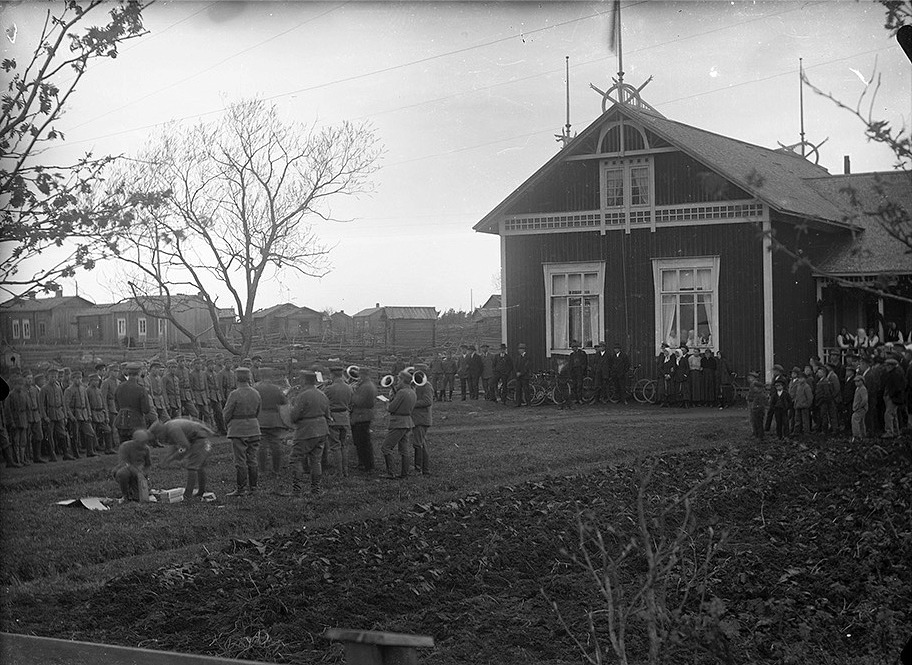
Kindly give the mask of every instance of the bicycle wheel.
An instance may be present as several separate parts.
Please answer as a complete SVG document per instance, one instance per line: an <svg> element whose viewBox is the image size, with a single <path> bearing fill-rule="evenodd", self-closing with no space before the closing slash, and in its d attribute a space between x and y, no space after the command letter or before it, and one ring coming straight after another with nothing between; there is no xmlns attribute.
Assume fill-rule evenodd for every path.
<svg viewBox="0 0 912 665"><path fill-rule="evenodd" d="M548 399L553 403L557 405L564 405L568 400L567 391L558 386L554 386L547 392Z"/></svg>
<svg viewBox="0 0 912 665"><path fill-rule="evenodd" d="M590 377L585 377L583 381L582 398L583 403L587 404L591 404L595 402L598 395L598 390L593 379Z"/></svg>
<svg viewBox="0 0 912 665"><path fill-rule="evenodd" d="M516 379L511 379L506 383L505 396L506 401L511 402L515 404L516 396L516 389L517 383Z"/></svg>
<svg viewBox="0 0 912 665"><path fill-rule="evenodd" d="M612 404L616 404L621 401L613 384L610 384L608 390L608 399Z"/></svg>
<svg viewBox="0 0 912 665"><path fill-rule="evenodd" d="M647 403L654 404L655 402L657 391L657 384L655 380L648 380L647 384L643 387L643 395Z"/></svg>
<svg viewBox="0 0 912 665"><path fill-rule="evenodd" d="M644 390L646 386L651 380L643 378L636 382L633 391L633 396L635 400L639 403L645 404L650 402L649 401L644 394Z"/></svg>
<svg viewBox="0 0 912 665"><path fill-rule="evenodd" d="M539 406L545 402L546 396L546 392L544 388L540 386L534 386L531 401L531 406Z"/></svg>

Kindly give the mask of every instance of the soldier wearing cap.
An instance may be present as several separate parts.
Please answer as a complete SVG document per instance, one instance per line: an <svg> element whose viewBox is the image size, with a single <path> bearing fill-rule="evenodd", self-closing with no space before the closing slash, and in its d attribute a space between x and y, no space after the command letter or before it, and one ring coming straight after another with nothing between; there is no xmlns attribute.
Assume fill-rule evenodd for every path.
<svg viewBox="0 0 912 665"><path fill-rule="evenodd" d="M23 377L17 374L10 378L10 393L4 401L3 407L6 412L5 420L12 442L13 461L24 466L30 464L30 453L28 449L29 432L27 395L25 389L25 383Z"/></svg>
<svg viewBox="0 0 912 665"><path fill-rule="evenodd" d="M40 392L34 381L34 376L31 371L27 371L24 376L25 380L25 388L28 413L29 432L33 461L37 463L44 463L47 461L42 456L42 446L44 439L44 435L39 401L40 397Z"/></svg>
<svg viewBox="0 0 912 665"><path fill-rule="evenodd" d="M261 375L261 367L262 357L259 355L254 355L250 360L250 364L246 366L248 366L251 372L253 382L255 383L260 381Z"/></svg>
<svg viewBox="0 0 912 665"><path fill-rule="evenodd" d="M121 383L115 391L115 400L118 411L115 420L115 427L122 442L132 439L134 431L146 427L146 420L152 412L152 407L149 396L146 390L138 381L141 368L140 363L129 363L126 367L127 380Z"/></svg>
<svg viewBox="0 0 912 665"><path fill-rule="evenodd" d="M194 402L190 379L190 371L186 365L186 360L182 354L176 357L177 363L177 374L179 378L180 393L181 399L181 412L184 417L200 418L197 410Z"/></svg>
<svg viewBox="0 0 912 665"><path fill-rule="evenodd" d="M112 432L112 438L116 437L113 424L117 413L115 398L116 389L119 384L118 373L117 369L113 366L109 366L99 362L94 368L101 378L100 391L105 404L108 424Z"/></svg>
<svg viewBox="0 0 912 665"><path fill-rule="evenodd" d="M107 454L116 454L113 441L111 429L108 420L107 408L100 387L100 377L98 373L93 373L88 376L88 386L86 390L91 417L91 421L99 444L100 452Z"/></svg>
<svg viewBox="0 0 912 665"><path fill-rule="evenodd" d="M432 424L432 415L434 388L429 380L422 385L415 384L416 401L412 413L413 428L411 433L414 456L414 469L417 474L429 475L429 463L427 433ZM426 373L426 365L418 364L415 369Z"/></svg>
<svg viewBox="0 0 912 665"><path fill-rule="evenodd" d="M223 419L222 410L227 403L227 399L223 404L221 397L220 378L217 367L218 361L210 359L206 364L206 373L205 371L208 405L209 409L213 415L213 428L220 434L224 435L226 431L226 425Z"/></svg>
<svg viewBox="0 0 912 665"><path fill-rule="evenodd" d="M303 490L303 476L305 459L309 464L311 487L311 493L317 495L321 493L322 465L322 455L330 425L333 421L329 406L329 401L325 394L316 389L316 372L305 370L302 374L302 390L294 399L290 417L292 423L295 427L294 444L290 461L292 468L292 494L299 497Z"/></svg>
<svg viewBox="0 0 912 665"><path fill-rule="evenodd" d="M417 400L415 392L411 386L413 379L412 374L403 370L398 374L395 394L386 406L389 416L387 434L381 446L381 450L384 456L389 478L408 478L408 444L409 434L414 425L411 415ZM400 473L395 473L394 454L397 448L400 456Z"/></svg>
<svg viewBox="0 0 912 665"><path fill-rule="evenodd" d="M169 418L181 418L181 402L180 379L178 372L178 365L176 360L171 359L166 362L166 372L162 380L163 387Z"/></svg>
<svg viewBox="0 0 912 665"><path fill-rule="evenodd" d="M444 369L445 353L441 351L431 361L429 372L429 378L433 381L433 385L441 389L438 393L435 389L434 398L435 401L445 401L444 386Z"/></svg>
<svg viewBox="0 0 912 665"><path fill-rule="evenodd" d="M78 458L79 454L76 443L78 434L84 444L87 457L95 457L96 436L92 423L86 387L82 382L82 371L77 369L71 371L71 384L64 392L64 403L68 420L71 424L71 450L74 457Z"/></svg>
<svg viewBox="0 0 912 665"><path fill-rule="evenodd" d="M224 420L227 425L227 435L232 444L235 464L237 488L227 496L242 496L256 492L258 482L257 455L261 435L258 417L260 412L261 402L260 394L250 385L251 375L249 368L240 367L235 371L238 387L229 394L223 413Z"/></svg>
<svg viewBox="0 0 912 665"><path fill-rule="evenodd" d="M156 360L151 362L149 366L149 372L147 378L147 383L154 414L162 421L166 421L170 419L170 415L168 409L168 402L165 390L163 375L162 376L163 367L162 363Z"/></svg>
<svg viewBox="0 0 912 665"><path fill-rule="evenodd" d="M445 396L447 401L452 401L452 397L455 386L455 379L458 369L457 359L453 357L452 349L447 351L447 355L443 362L444 382L443 388L441 391L441 402Z"/></svg>
<svg viewBox="0 0 912 665"><path fill-rule="evenodd" d="M149 502L149 475L152 465L151 454L149 443L154 440L148 431L139 429L134 432L133 439L126 441L120 445L117 453L119 458L113 474L120 487L123 501Z"/></svg>
<svg viewBox="0 0 912 665"><path fill-rule="evenodd" d="M322 389L328 399L333 422L329 427L328 436L329 466L344 477L348 477L348 459L346 445L349 435L351 426L349 413L351 408L353 390L344 380L344 366L334 363L330 368L332 381Z"/></svg>
<svg viewBox="0 0 912 665"><path fill-rule="evenodd" d="M526 406L531 406L531 399L530 380L532 372L531 360L528 357L525 344L521 343L518 347L519 352L514 364L514 371L516 378L516 407L521 407L525 401Z"/></svg>
<svg viewBox="0 0 912 665"><path fill-rule="evenodd" d="M206 491L206 465L211 449L210 439L215 433L200 421L178 418L163 423L157 420L148 430L160 443L170 446L170 450L162 462L163 466L174 460L184 461L187 475L183 497L185 502L202 498Z"/></svg>
<svg viewBox="0 0 912 665"><path fill-rule="evenodd" d="M350 417L352 438L357 452L359 464L359 470L369 473L374 470L374 455L371 438L371 427L377 395L377 388L371 377L371 369L362 366L358 384L353 391L351 401L352 408Z"/></svg>
<svg viewBox="0 0 912 665"><path fill-rule="evenodd" d="M288 428L284 420L280 409L288 404L288 398L281 388L276 370L262 370L261 380L254 385L254 389L259 393L261 400L261 405L258 417L261 434L261 440L258 452L258 469L260 474L265 474L270 478L278 478L283 462L283 453L281 443ZM271 469L269 465L269 458L271 458Z"/></svg>
<svg viewBox="0 0 912 665"><path fill-rule="evenodd" d="M193 403L200 419L207 424L210 428L214 429L212 417L208 404L208 397L206 383L206 376L202 360L198 357L192 361L192 369L189 374L190 387Z"/></svg>
<svg viewBox="0 0 912 665"><path fill-rule="evenodd" d="M65 425L66 417L63 399L63 390L58 381L58 371L56 367L51 367L46 371L47 381L39 392L39 402L41 415L48 435L49 447L49 459L57 462L57 454L63 455L65 460L73 459L69 452L69 439Z"/></svg>
<svg viewBox="0 0 912 665"><path fill-rule="evenodd" d="M225 362L217 377L222 401L223 405L226 401L228 396L237 386L236 378L234 372L237 367L237 358L235 355L230 362Z"/></svg>
<svg viewBox="0 0 912 665"><path fill-rule="evenodd" d="M499 352L494 359L494 377L493 381L494 385L494 401L497 401L498 395L505 406L507 402L507 387L509 382L513 377L513 361L507 350L507 345L502 343L500 346Z"/></svg>

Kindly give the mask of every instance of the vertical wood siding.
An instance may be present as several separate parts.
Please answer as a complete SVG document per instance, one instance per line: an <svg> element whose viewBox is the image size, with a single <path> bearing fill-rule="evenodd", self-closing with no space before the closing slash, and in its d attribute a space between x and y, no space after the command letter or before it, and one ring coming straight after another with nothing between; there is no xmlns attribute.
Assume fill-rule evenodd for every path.
<svg viewBox="0 0 912 665"><path fill-rule="evenodd" d="M719 200L740 200L753 198L752 196L682 152L657 153L654 158L656 205L669 205L705 202Z"/></svg>
<svg viewBox="0 0 912 665"><path fill-rule="evenodd" d="M599 166L596 160L565 162L558 165L547 181L526 192L511 208L511 214L521 214L537 212L561 212L591 210L596 210L600 207L599 184Z"/></svg>
<svg viewBox="0 0 912 665"><path fill-rule="evenodd" d="M533 236L509 236L506 241L506 275L508 344L512 352L521 341L526 343L535 363L542 368L545 364L546 316L544 281L541 264L547 262L605 261L605 342L619 341L627 348L634 364L641 363L648 376L654 375L655 339L655 291L653 281L652 259L713 256L720 255L719 291L717 295L721 347L739 374L763 367L763 345L762 243L757 226L742 224L660 229L653 233L646 229L635 229L630 235L621 232L552 234Z"/></svg>

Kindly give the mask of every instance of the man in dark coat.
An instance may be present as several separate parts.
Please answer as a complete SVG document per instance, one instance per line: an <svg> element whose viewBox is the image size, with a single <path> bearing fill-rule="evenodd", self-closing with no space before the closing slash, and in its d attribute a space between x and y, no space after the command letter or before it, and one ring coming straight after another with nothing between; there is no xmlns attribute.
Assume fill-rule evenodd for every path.
<svg viewBox="0 0 912 665"><path fill-rule="evenodd" d="M328 444L328 460L333 472L348 477L348 459L346 445L351 427L350 414L353 390L344 380L344 367L340 365L332 365L330 371L333 381L322 389L329 401L333 422L329 427L327 438Z"/></svg>
<svg viewBox="0 0 912 665"><path fill-rule="evenodd" d="M350 416L352 437L358 457L360 470L370 474L374 469L374 456L371 438L371 424L373 419L375 403L377 396L377 388L370 375L370 369L361 367L359 379L353 391L351 399L352 410Z"/></svg>
<svg viewBox="0 0 912 665"><path fill-rule="evenodd" d="M275 372L271 370L261 370L261 380L254 385L255 390L260 394L261 405L258 417L261 434L261 442L258 452L258 464L259 472L271 478L277 478L282 468L283 457L281 443L282 438L288 428L279 409L288 404L288 398L279 385ZM271 457L271 469L268 463Z"/></svg>
<svg viewBox="0 0 912 665"><path fill-rule="evenodd" d="M483 371L483 361L481 356L477 351L476 347L473 345L469 347L470 352L468 365L470 396L472 400L477 400L479 396L479 385Z"/></svg>
<svg viewBox="0 0 912 665"><path fill-rule="evenodd" d="M147 391L139 382L141 367L139 363L128 363L126 367L127 380L119 384L115 392L115 401L118 411L115 420L115 427L122 442L132 439L134 431L146 427L146 419L152 410L151 403Z"/></svg>
<svg viewBox="0 0 912 665"><path fill-rule="evenodd" d="M485 344L481 346L481 357L482 369L481 378L486 401L496 400L494 389L494 355L489 352L489 346Z"/></svg>
<svg viewBox="0 0 912 665"><path fill-rule="evenodd" d="M409 474L408 455L407 453L409 434L414 425L411 415L417 400L415 392L412 387L412 376L409 372L403 371L398 374L395 394L386 406L389 416L387 431L387 435L381 447L385 460L387 472L390 478L407 478ZM400 473L396 475L393 455L397 449L400 456Z"/></svg>
<svg viewBox="0 0 912 665"><path fill-rule="evenodd" d="M464 401L470 396L470 351L466 345L460 346L461 353L457 360L457 371L460 381L460 392L462 401Z"/></svg>
<svg viewBox="0 0 912 665"><path fill-rule="evenodd" d="M39 392L39 398L40 410L45 428L48 434L49 448L49 457L52 462L57 460L57 454L63 455L65 460L74 459L69 451L69 440L65 425L66 419L62 388L58 382L58 369L51 367L46 371L47 381Z"/></svg>
<svg viewBox="0 0 912 665"><path fill-rule="evenodd" d="M620 402L626 405L628 403L627 394L627 379L630 368L630 361L628 355L621 349L621 345L615 341L611 355L610 356L609 373L612 386Z"/></svg>
<svg viewBox="0 0 912 665"><path fill-rule="evenodd" d="M582 399L583 383L588 367L588 355L580 347L578 340L571 340L571 353L569 357L569 369L571 390L572 398L576 404L581 404Z"/></svg>
<svg viewBox="0 0 912 665"><path fill-rule="evenodd" d="M329 406L329 401L325 394L316 389L316 373L312 371L303 371L302 376L303 385L301 392L294 398L290 419L295 428L294 443L290 461L292 468L292 495L300 497L303 490L302 486L305 460L309 463L311 490L312 495L321 495L322 463L322 454L332 417Z"/></svg>
<svg viewBox="0 0 912 665"><path fill-rule="evenodd" d="M518 347L519 353L514 364L514 372L516 380L516 384L515 407L521 407L525 401L526 406L531 406L531 398L530 381L532 373L531 361L527 354L526 345L522 342Z"/></svg>
<svg viewBox="0 0 912 665"><path fill-rule="evenodd" d="M83 375L81 370L71 370L71 384L64 392L64 403L68 420L72 426L70 439L72 455L78 458L79 454L76 443L78 435L83 441L87 457L95 457L96 434L92 426L91 411L86 388L82 381Z"/></svg>
<svg viewBox="0 0 912 665"><path fill-rule="evenodd" d="M417 474L429 475L429 462L427 438L427 431L431 427L434 389L428 379L424 385L414 385L416 400L411 416L413 421L412 438L412 443L414 455L414 469ZM417 369L422 372L426 371L424 365L416 365Z"/></svg>
<svg viewBox="0 0 912 665"><path fill-rule="evenodd" d="M500 344L500 351L494 360L494 400L496 401L498 395L503 403L506 404L507 387L508 383L513 377L513 363L512 359L507 351L507 344Z"/></svg>
<svg viewBox="0 0 912 665"><path fill-rule="evenodd" d="M236 489L226 495L239 497L256 493L258 484L257 455L261 435L258 418L261 405L260 395L251 385L251 375L250 368L238 368L235 373L238 385L229 395L223 410L223 418L227 428L227 435L232 444L236 473Z"/></svg>

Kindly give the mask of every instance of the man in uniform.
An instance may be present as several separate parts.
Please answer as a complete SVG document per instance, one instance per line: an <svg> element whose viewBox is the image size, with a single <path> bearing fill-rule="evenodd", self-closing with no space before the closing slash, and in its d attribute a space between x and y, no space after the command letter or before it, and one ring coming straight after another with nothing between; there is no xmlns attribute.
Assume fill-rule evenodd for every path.
<svg viewBox="0 0 912 665"><path fill-rule="evenodd" d="M181 418L181 402L180 379L178 372L178 365L176 360L171 359L166 362L167 368L162 382L169 418Z"/></svg>
<svg viewBox="0 0 912 665"><path fill-rule="evenodd" d="M149 431L161 443L172 447L161 464L167 464L174 460L186 460L187 477L183 497L185 502L202 498L206 491L206 464L211 448L210 438L215 434L212 430L198 421L179 418L165 422L157 421L151 426Z"/></svg>
<svg viewBox="0 0 912 665"><path fill-rule="evenodd" d="M82 370L71 370L71 384L64 392L64 403L68 420L72 423L71 440L71 446L72 454L78 458L79 454L76 446L77 432L80 436L85 446L86 457L95 457L96 436L92 423L86 386L82 383Z"/></svg>
<svg viewBox="0 0 912 665"><path fill-rule="evenodd" d="M113 441L111 429L108 420L107 408L100 389L100 376L96 373L88 375L88 385L86 392L91 420L99 446L99 451L108 454L116 454Z"/></svg>
<svg viewBox="0 0 912 665"><path fill-rule="evenodd" d="M413 379L410 373L404 370L397 376L396 393L386 406L389 416L387 435L381 447L384 457L389 478L408 478L408 459L407 452L409 434L413 426L411 415L417 400L415 392L411 387ZM393 453L398 449L400 456L400 474L394 472Z"/></svg>
<svg viewBox="0 0 912 665"><path fill-rule="evenodd" d="M528 356L526 350L526 345L522 342L518 347L519 353L514 365L514 371L516 379L516 390L515 403L516 407L521 407L524 401L527 406L531 406L531 393L530 389L531 369L531 361Z"/></svg>
<svg viewBox="0 0 912 665"><path fill-rule="evenodd" d="M209 409L208 402L209 403L206 382L206 376L202 360L196 357L192 363L192 369L189 375L190 387L193 403L199 418L214 430L212 415Z"/></svg>
<svg viewBox="0 0 912 665"><path fill-rule="evenodd" d="M237 367L237 357L233 356L231 360L225 362L223 367L218 374L219 391L221 396L222 404L226 403L227 397L237 386L235 375L235 371Z"/></svg>
<svg viewBox="0 0 912 665"><path fill-rule="evenodd" d="M28 403L24 377L15 374L10 381L10 393L5 401L6 421L12 445L13 460L23 466L29 465L31 456L28 449L29 433L28 410Z"/></svg>
<svg viewBox="0 0 912 665"><path fill-rule="evenodd" d="M159 420L166 421L170 419L168 408L168 402L165 390L163 377L162 373L163 369L161 362L157 361L152 361L149 366L149 372L147 378L147 384L149 388L150 397L153 409L152 411Z"/></svg>
<svg viewBox="0 0 912 665"><path fill-rule="evenodd" d="M221 397L219 367L217 367L217 362L213 360L208 360L206 366L206 389L209 409L212 414L213 429L223 436L226 432L226 424L223 420L223 409L227 402L227 397L224 403Z"/></svg>
<svg viewBox="0 0 912 665"><path fill-rule="evenodd" d="M114 429L114 422L117 412L115 401L115 394L119 381L115 367L100 363L95 365L95 370L101 378L100 391L105 404L109 427L111 428L114 444L118 443Z"/></svg>
<svg viewBox="0 0 912 665"><path fill-rule="evenodd" d="M330 466L344 477L348 477L348 469L347 452L345 447L351 427L349 414L351 407L353 390L344 380L344 368L340 365L334 365L330 367L332 382L322 389L328 399L333 420L328 432L329 460Z"/></svg>
<svg viewBox="0 0 912 665"><path fill-rule="evenodd" d="M500 350L494 361L494 394L493 398L496 402L498 394L503 404L507 403L506 399L508 382L513 378L513 362L507 350L507 345L502 343L500 346Z"/></svg>
<svg viewBox="0 0 912 665"><path fill-rule="evenodd" d="M470 393L470 354L467 345L460 345L460 355L457 361L457 371L460 381L460 392L462 401L466 401Z"/></svg>
<svg viewBox="0 0 912 665"><path fill-rule="evenodd" d="M312 495L319 495L322 475L322 454L332 417L329 407L329 401L325 394L316 389L316 372L305 370L302 374L302 390L294 399L291 415L291 422L295 426L294 445L291 456L292 476L292 495L300 497L303 490L302 486L305 460L309 462Z"/></svg>
<svg viewBox="0 0 912 665"><path fill-rule="evenodd" d="M258 469L261 474L266 474L270 478L277 478L282 468L283 457L281 444L282 436L288 428L281 415L280 408L288 403L288 398L281 388L275 370L261 370L261 380L254 385L254 389L260 394L261 404L258 420L261 433L261 440L258 452ZM272 463L270 470L268 460L270 456Z"/></svg>
<svg viewBox="0 0 912 665"><path fill-rule="evenodd" d="M596 346L596 353L590 360L589 364L596 390L596 402L602 403L606 403L610 401L609 379L611 358L608 354L606 345L604 341L600 341Z"/></svg>
<svg viewBox="0 0 912 665"><path fill-rule="evenodd" d="M611 383L620 402L626 405L628 403L627 394L627 377L630 367L630 360L626 353L623 352L619 343L616 341L613 345L613 350L610 357L609 372Z"/></svg>
<svg viewBox="0 0 912 665"><path fill-rule="evenodd" d="M359 380L353 390L351 401L352 409L350 418L352 437L358 457L360 470L369 473L374 470L374 456L371 438L371 424L373 419L375 403L377 396L377 388L370 375L370 369L361 367Z"/></svg>
<svg viewBox="0 0 912 665"><path fill-rule="evenodd" d="M434 388L429 380L423 385L415 385L416 401L411 415L413 423L412 436L412 443L414 455L414 469L417 474L429 475L429 463L427 439L427 430L432 424L432 415ZM415 367L420 371L426 371L426 367L420 364Z"/></svg>
<svg viewBox="0 0 912 665"><path fill-rule="evenodd" d="M458 371L458 364L453 355L453 351L449 350L443 366L445 382L445 390L441 390L441 398L443 398L443 393L446 392L447 401L451 401L455 387L455 378Z"/></svg>
<svg viewBox="0 0 912 665"><path fill-rule="evenodd" d="M32 453L32 460L36 463L46 463L46 460L42 456L42 447L44 436L39 400L39 390L34 381L34 374L29 370L25 375L25 388L28 411L29 437Z"/></svg>
<svg viewBox="0 0 912 665"><path fill-rule="evenodd" d="M570 382L572 398L577 405L582 403L583 382L588 366L588 357L585 351L580 348L580 343L576 340L571 340L571 353L569 359Z"/></svg>
<svg viewBox="0 0 912 665"><path fill-rule="evenodd" d="M472 400L477 400L479 396L479 386L483 370L483 366L482 359L475 346L471 345L469 349L470 354L468 367L469 377L470 396Z"/></svg>
<svg viewBox="0 0 912 665"><path fill-rule="evenodd" d="M444 387L444 368L445 356L444 352L440 352L432 359L429 372L430 376L429 378L433 381L433 385L440 388L439 392L435 390L434 397L434 401L445 401Z"/></svg>
<svg viewBox="0 0 912 665"><path fill-rule="evenodd" d="M65 425L66 419L62 388L58 382L58 370L52 366L46 371L47 381L39 393L39 403L44 425L48 433L49 447L49 459L57 462L57 454L63 455L64 460L74 459L69 452L69 441Z"/></svg>
<svg viewBox="0 0 912 665"><path fill-rule="evenodd" d="M181 413L186 417L199 418L199 413L197 410L194 402L190 379L190 370L187 368L184 356L180 355L177 358L177 372L179 380L181 399Z"/></svg>
<svg viewBox="0 0 912 665"><path fill-rule="evenodd" d="M118 464L114 470L114 477L120 487L123 501L149 502L149 475L152 464L149 442L153 440L149 432L142 429L134 431L134 438L121 444L117 452L119 457Z"/></svg>
<svg viewBox="0 0 912 665"><path fill-rule="evenodd" d="M255 355L250 359L250 363L248 366L250 369L253 384L259 382L261 377L261 367L262 357L259 355Z"/></svg>
<svg viewBox="0 0 912 665"><path fill-rule="evenodd" d="M248 368L240 367L235 372L238 386L228 397L223 413L224 420L227 425L227 435L232 444L236 473L236 490L226 495L238 497L256 493L258 476L257 469L257 455L261 435L258 418L261 404L260 394L250 385L251 373Z"/></svg>
<svg viewBox="0 0 912 665"><path fill-rule="evenodd" d="M485 399L489 401L496 400L494 388L494 356L489 351L489 347L486 343L481 346L481 359L482 369L481 376Z"/></svg>
<svg viewBox="0 0 912 665"><path fill-rule="evenodd" d="M115 425L121 441L126 441L133 438L134 430L146 428L146 417L152 412L149 396L144 387L138 383L141 367L139 363L129 363L126 368L127 380L119 384L115 393L115 401L118 410Z"/></svg>

